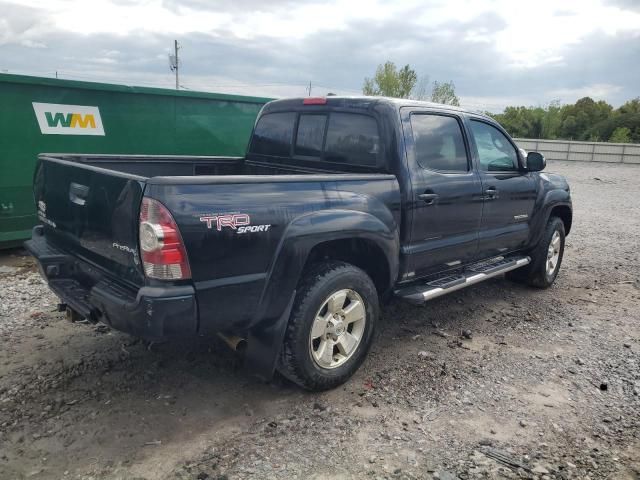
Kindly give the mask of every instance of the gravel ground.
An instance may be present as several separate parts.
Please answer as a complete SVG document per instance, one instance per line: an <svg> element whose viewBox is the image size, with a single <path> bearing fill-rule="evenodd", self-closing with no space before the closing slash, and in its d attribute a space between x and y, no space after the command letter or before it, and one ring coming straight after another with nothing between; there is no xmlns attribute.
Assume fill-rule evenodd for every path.
<svg viewBox="0 0 640 480"><path fill-rule="evenodd" d="M20 329L34 326L39 324L39 317L43 316L45 312L49 312L58 304L58 299L51 293L46 284L35 271L32 260L24 255L25 251L0 252L0 338L7 338L14 335Z"/></svg>
<svg viewBox="0 0 640 480"><path fill-rule="evenodd" d="M6 253L0 258L0 415L0 478L128 479L361 478L451 479L496 478L585 479L640 479L640 281L640 211L635 203L640 187L640 166L553 162L548 169L568 176L574 198L575 217L560 276L552 289L538 292L498 278L433 301L422 309L395 301L386 306L373 350L361 370L343 387L319 395L303 392L280 378L266 385L243 373L238 359L216 340L150 345L98 325L66 322L28 258Z"/></svg>

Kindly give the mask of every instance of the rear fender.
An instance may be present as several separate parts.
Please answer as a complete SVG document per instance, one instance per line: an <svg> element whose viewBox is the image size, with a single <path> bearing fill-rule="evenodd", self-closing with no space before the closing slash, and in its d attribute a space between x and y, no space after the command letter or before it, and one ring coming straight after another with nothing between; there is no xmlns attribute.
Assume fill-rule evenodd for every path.
<svg viewBox="0 0 640 480"><path fill-rule="evenodd" d="M328 241L348 239L363 239L374 243L383 252L389 267L389 285L393 285L398 275L398 262L399 242L398 229L392 219L386 223L371 214L359 211L333 210L315 212L299 217L289 224L270 268L258 311L262 314L255 319L250 328L246 358L248 368L263 378L270 378L273 374L295 298L297 285L310 252L315 246Z"/></svg>

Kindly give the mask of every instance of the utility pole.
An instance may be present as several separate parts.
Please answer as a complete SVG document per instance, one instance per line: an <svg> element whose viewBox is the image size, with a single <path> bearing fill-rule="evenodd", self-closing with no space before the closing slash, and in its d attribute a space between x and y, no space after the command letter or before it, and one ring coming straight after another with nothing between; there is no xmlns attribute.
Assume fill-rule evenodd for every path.
<svg viewBox="0 0 640 480"><path fill-rule="evenodd" d="M175 87L177 91L179 88L179 59L178 55L179 45L177 41L178 40L174 40L174 55L169 55L170 69L175 72Z"/></svg>
<svg viewBox="0 0 640 480"><path fill-rule="evenodd" d="M174 40L174 46L175 64L175 68L176 86L176 90L180 89L179 88L179 65L178 48L178 44L177 40L178 39Z"/></svg>
<svg viewBox="0 0 640 480"><path fill-rule="evenodd" d="M310 80L308 88L308 95L310 98L312 89L312 84Z"/></svg>

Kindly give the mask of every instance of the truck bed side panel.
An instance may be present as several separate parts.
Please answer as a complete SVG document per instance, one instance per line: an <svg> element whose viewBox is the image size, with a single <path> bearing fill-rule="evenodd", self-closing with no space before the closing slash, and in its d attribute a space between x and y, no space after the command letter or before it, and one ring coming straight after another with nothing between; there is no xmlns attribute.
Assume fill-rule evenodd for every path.
<svg viewBox="0 0 640 480"><path fill-rule="evenodd" d="M397 231L400 220L400 199L399 188L395 177L388 175L369 175L360 180L339 180L313 181L311 176L297 180L279 181L277 177L272 177L269 182L229 183L212 179L211 183L185 184L149 184L146 194L159 200L170 209L179 226L187 248L200 311L200 331L237 330L244 328L256 317L261 315L258 311L270 271L276 263L279 248L287 235L288 227L297 219L309 216L312 223L314 213L336 210L371 213L378 211L389 231ZM349 232L351 225L345 224L341 234L357 236L357 232ZM286 292L282 292L283 303L288 299ZM308 248L314 244L312 240L304 243ZM295 234L304 236L306 232L297 230Z"/></svg>

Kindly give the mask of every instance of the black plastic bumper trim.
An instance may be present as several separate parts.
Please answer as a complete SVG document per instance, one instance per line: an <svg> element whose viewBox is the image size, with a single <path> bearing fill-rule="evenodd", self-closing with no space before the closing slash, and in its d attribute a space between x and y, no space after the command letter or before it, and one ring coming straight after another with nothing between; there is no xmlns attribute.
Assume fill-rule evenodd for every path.
<svg viewBox="0 0 640 480"><path fill-rule="evenodd" d="M192 285L166 286L144 286L135 291L110 279L105 278L92 285L83 284L81 276L75 275L81 269L77 267L81 261L51 245L36 227L33 238L25 243L25 247L38 261L40 273L60 300L83 316L95 321L100 320L115 329L151 340L160 340L170 337L196 335L197 331L198 313L195 291ZM50 276L55 271L55 277Z"/></svg>

